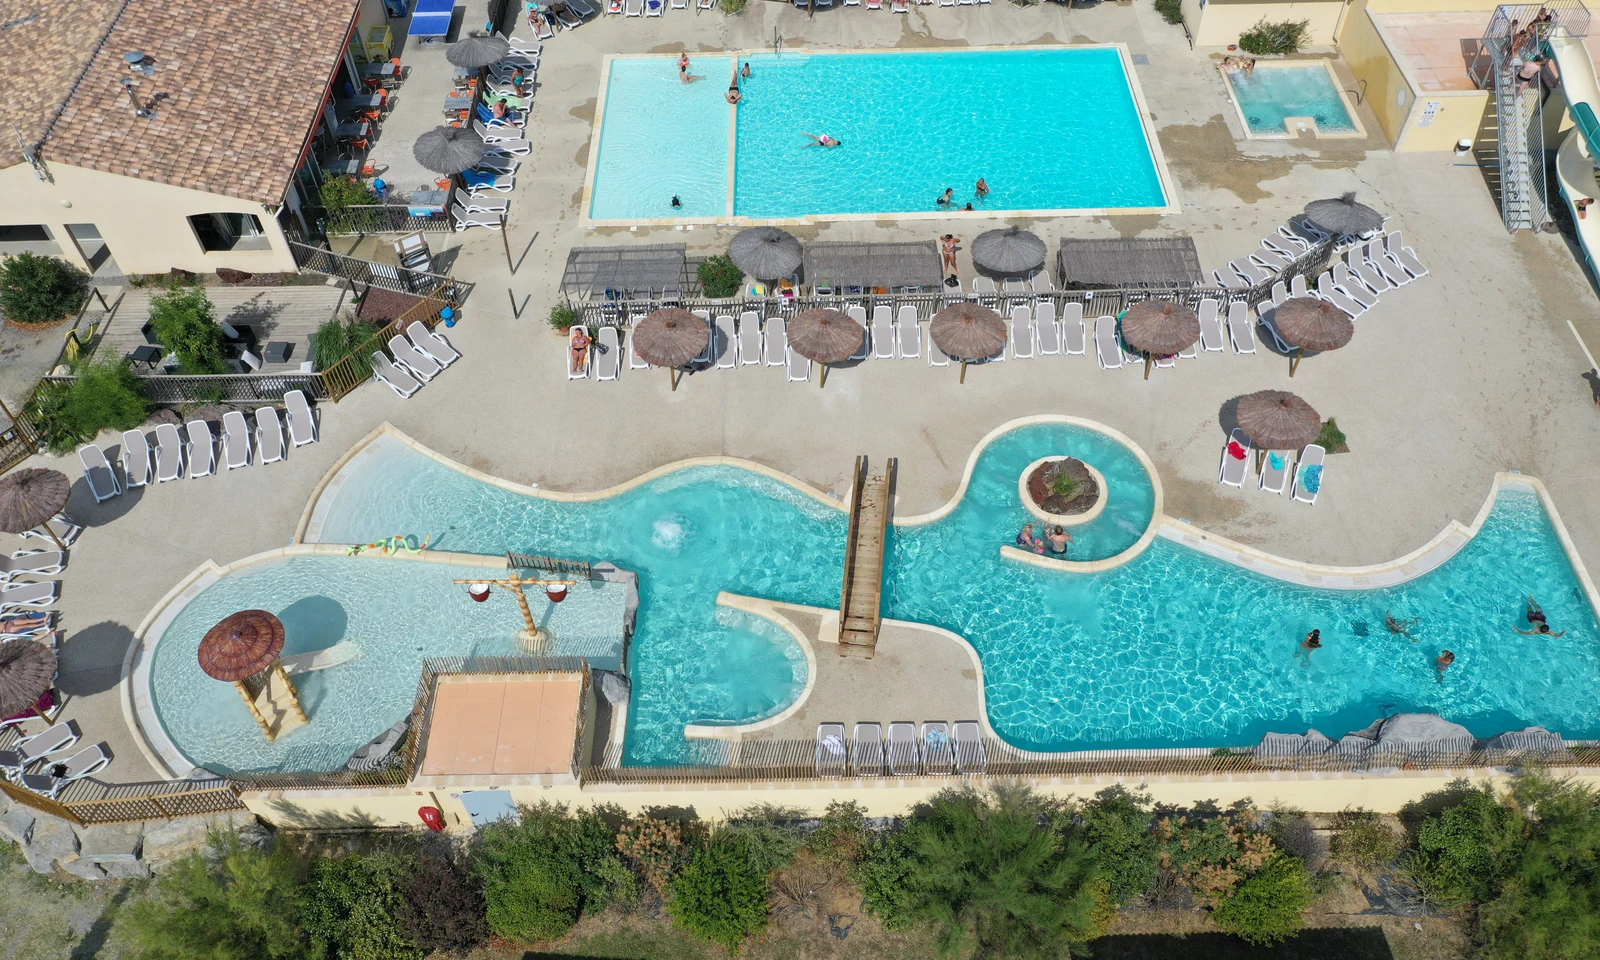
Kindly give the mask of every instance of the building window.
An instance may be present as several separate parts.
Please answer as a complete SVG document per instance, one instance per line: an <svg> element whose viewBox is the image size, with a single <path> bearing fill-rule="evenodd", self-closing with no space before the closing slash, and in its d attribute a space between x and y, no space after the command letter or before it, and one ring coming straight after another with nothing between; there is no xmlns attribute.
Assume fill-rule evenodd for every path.
<svg viewBox="0 0 1600 960"><path fill-rule="evenodd" d="M208 252L217 252L237 250L268 249L269 243L263 231L261 221L255 215L235 213L217 213L192 216L188 219L203 249Z"/></svg>

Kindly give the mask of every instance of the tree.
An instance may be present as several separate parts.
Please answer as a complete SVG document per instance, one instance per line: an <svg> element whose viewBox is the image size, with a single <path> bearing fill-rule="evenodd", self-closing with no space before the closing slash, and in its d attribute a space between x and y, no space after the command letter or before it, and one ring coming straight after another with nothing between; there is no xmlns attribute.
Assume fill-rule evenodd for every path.
<svg viewBox="0 0 1600 960"><path fill-rule="evenodd" d="M714 255L703 261L697 268L697 277L701 284L705 295L710 298L730 297L737 293L743 281L743 273L734 263L731 258L725 255Z"/></svg>
<svg viewBox="0 0 1600 960"><path fill-rule="evenodd" d="M418 859L417 869L401 882L402 904L401 921L407 935L423 952L465 953L485 944L489 934L481 888L477 880L452 860L437 856L424 856Z"/></svg>
<svg viewBox="0 0 1600 960"><path fill-rule="evenodd" d="M295 862L285 849L243 848L236 835L224 834L212 836L215 858L196 852L179 861L157 882L153 896L132 905L120 919L139 960L295 960L303 955L305 941L296 919L297 883Z"/></svg>
<svg viewBox="0 0 1600 960"><path fill-rule="evenodd" d="M733 833L714 836L708 845L700 849L688 865L671 883L672 897L666 905L675 925L697 936L735 951L746 938L760 933L766 927L769 890L767 876L755 868L748 838Z"/></svg>
<svg viewBox="0 0 1600 960"><path fill-rule="evenodd" d="M401 887L415 865L407 858L385 853L366 856L352 854L339 859L321 858L314 860L302 892L300 907L301 922L311 942L311 957L335 960L420 960L423 951L403 933L400 921L405 906Z"/></svg>
<svg viewBox="0 0 1600 960"><path fill-rule="evenodd" d="M1119 785L1100 790L1093 800L1083 805L1079 813L1095 864L1105 881L1107 895L1112 906L1119 907L1148 891L1155 882L1161 845L1152 831L1153 818L1151 798L1148 793L1131 792Z"/></svg>
<svg viewBox="0 0 1600 960"><path fill-rule="evenodd" d="M228 367L223 352L223 333L214 316L213 307L202 286L174 288L150 299L150 320L157 340L179 357L181 373L191 375L226 374Z"/></svg>
<svg viewBox="0 0 1600 960"><path fill-rule="evenodd" d="M25 252L14 256L7 256L0 260L0 315L14 323L32 325L52 324L66 319L81 309L88 294L89 279L86 274L59 258Z"/></svg>
<svg viewBox="0 0 1600 960"><path fill-rule="evenodd" d="M1258 946L1269 946L1298 935L1304 924L1304 911L1316 898L1308 872L1300 859L1280 852L1257 871L1240 882L1212 913L1212 920L1222 929Z"/></svg>
<svg viewBox="0 0 1600 960"><path fill-rule="evenodd" d="M31 413L52 452L62 456L92 439L103 429L130 430L142 424L149 414L150 406L143 393L141 383L127 358L120 358L84 364L76 370L76 379L68 386L42 385L33 397Z"/></svg>
<svg viewBox="0 0 1600 960"><path fill-rule="evenodd" d="M1456 907L1485 903L1494 898L1506 876L1517 860L1524 827L1522 810L1501 803L1487 784L1483 788L1454 791L1455 802L1419 825L1415 850L1406 867L1425 896L1444 907Z"/></svg>
<svg viewBox="0 0 1600 960"><path fill-rule="evenodd" d="M565 806L545 803L522 809L518 820L503 819L485 828L472 855L473 871L483 884L489 927L495 934L524 944L560 937L570 929L586 904L596 909L633 894L632 878L617 856L616 825L623 817L616 807L598 807L573 816Z"/></svg>

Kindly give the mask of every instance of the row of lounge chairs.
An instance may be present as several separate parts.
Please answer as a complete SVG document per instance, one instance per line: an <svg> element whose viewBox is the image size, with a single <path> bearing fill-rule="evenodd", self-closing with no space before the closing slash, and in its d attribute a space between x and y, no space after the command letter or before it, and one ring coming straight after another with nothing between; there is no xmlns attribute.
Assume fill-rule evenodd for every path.
<svg viewBox="0 0 1600 960"><path fill-rule="evenodd" d="M112 757L105 744L97 744L67 755L80 743L82 736L76 723L70 720L62 723L55 723L36 733L25 736L0 751L0 775L31 791L54 799L69 783L91 776L110 764Z"/></svg>
<svg viewBox="0 0 1600 960"><path fill-rule="evenodd" d="M690 10L690 0L608 0L606 9L609 14L631 17L661 17L667 9ZM715 9L718 0L695 0L697 11L707 11Z"/></svg>
<svg viewBox="0 0 1600 960"><path fill-rule="evenodd" d="M525 137L525 127L542 51L542 44L508 37L511 48L510 56L487 68L484 103L474 104L471 127L487 145L488 152L478 166L461 174L465 189L456 193L451 205L452 222L457 233L478 226L500 231L509 208L509 200L499 195L508 194L514 189L517 158L530 154L532 145ZM502 101L520 114L496 119L487 103ZM525 82L520 88L511 82L519 69Z"/></svg>
<svg viewBox="0 0 1600 960"><path fill-rule="evenodd" d="M828 722L818 724L816 743L816 772L819 777L978 774L986 772L987 758L980 725L975 721L958 721L952 725L944 721L928 721L921 724L920 736L915 723L903 721L889 723L887 741L883 738L881 724L874 722L855 723L852 735L847 737L844 723Z"/></svg>
<svg viewBox="0 0 1600 960"><path fill-rule="evenodd" d="M1314 506L1323 481L1326 449L1316 444L1309 444L1299 453L1298 464L1291 464L1292 454L1287 451L1258 451L1241 429L1235 427L1223 449L1219 473L1219 483L1241 489L1248 478L1251 455L1254 451L1263 458L1257 486L1261 491L1281 496L1292 480L1292 499Z"/></svg>
<svg viewBox="0 0 1600 960"><path fill-rule="evenodd" d="M405 328L405 336L396 334L387 342L394 360L380 350L373 353L370 358L375 376L402 398L409 398L425 383L430 381L447 367L460 359L460 355L442 335L430 330L421 321L414 321Z"/></svg>

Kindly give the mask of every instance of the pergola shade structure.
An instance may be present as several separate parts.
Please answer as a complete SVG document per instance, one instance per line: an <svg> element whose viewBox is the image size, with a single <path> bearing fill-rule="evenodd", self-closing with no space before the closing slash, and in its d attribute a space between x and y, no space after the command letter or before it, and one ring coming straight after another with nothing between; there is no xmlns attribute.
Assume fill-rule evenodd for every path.
<svg viewBox="0 0 1600 960"><path fill-rule="evenodd" d="M879 289L888 292L901 288L939 288L943 282L940 258L934 241L916 242L872 243L839 241L807 243L804 248L804 280L813 287L856 288L868 292Z"/></svg>
<svg viewBox="0 0 1600 960"><path fill-rule="evenodd" d="M568 296L614 296L625 299L650 299L670 289L682 290L686 282L687 266L686 246L682 244L657 244L610 247L583 247L570 249L562 280L562 292Z"/></svg>
<svg viewBox="0 0 1600 960"><path fill-rule="evenodd" d="M1165 238L1061 239L1057 260L1062 289L1071 290L1143 288L1187 288L1202 283L1203 274L1193 241L1190 237Z"/></svg>

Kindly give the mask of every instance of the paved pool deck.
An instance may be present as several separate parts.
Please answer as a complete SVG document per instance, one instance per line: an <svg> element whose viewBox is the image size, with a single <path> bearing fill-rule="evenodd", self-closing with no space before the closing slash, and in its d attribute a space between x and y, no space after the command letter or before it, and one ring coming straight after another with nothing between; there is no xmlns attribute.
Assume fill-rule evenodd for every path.
<svg viewBox="0 0 1600 960"><path fill-rule="evenodd" d="M973 446L996 425L1032 413L1068 414L1102 422L1130 436L1153 457L1166 491L1166 512L1236 541L1297 560L1326 564L1375 564L1417 549L1453 519L1470 524L1500 470L1514 469L1542 478L1589 567L1600 569L1600 415L1569 323L1600 348L1596 294L1565 236L1505 233L1481 171L1449 154L1390 154L1369 109L1361 108L1367 141L1245 141L1209 51L1190 52L1180 29L1163 24L1149 3L1068 10L1056 4L916 7L909 16L839 8L810 19L783 4L755 1L740 18L671 10L660 20L605 18L546 42L532 127L539 132L513 194L509 246L519 268L511 276L498 233L430 234L435 247L459 246L454 273L478 284L450 338L465 358L407 401L375 382L321 411L323 440L274 465L138 490L96 507L78 479L70 509L88 525L63 577L61 686L88 740L109 742L117 758L106 777L125 782L152 778L123 719L116 687L131 633L162 596L205 559L224 563L286 544L313 489L338 456L384 420L445 455L509 480L563 490L601 489L682 457L731 455L763 462L830 491L843 491L855 454L900 458L899 511L921 514L952 496ZM576 207L585 176L602 54L759 48L779 32L789 47L949 47L1012 43L1122 42L1149 63L1135 67L1182 200L1183 214L1019 221L1046 238L1089 237L1191 235L1208 270L1246 253L1309 200L1353 190L1392 218L1433 274L1382 297L1344 350L1307 359L1292 381L1282 356L1205 355L1144 381L1135 370L1100 372L1091 356L1014 361L958 373L912 361L876 361L832 372L827 385L789 384L775 367L694 374L673 394L664 373L625 372L617 383L567 382L561 341L545 324L569 247L585 244L686 242L695 254L722 251L733 229L588 229ZM1331 456L1317 506L1215 483L1229 399L1263 388L1293 389L1345 429L1351 452ZM923 240L951 231L965 238L1014 220L980 215L943 221L839 223L795 228L801 240ZM76 458L39 459L79 477ZM101 440L115 458L116 437Z"/></svg>

